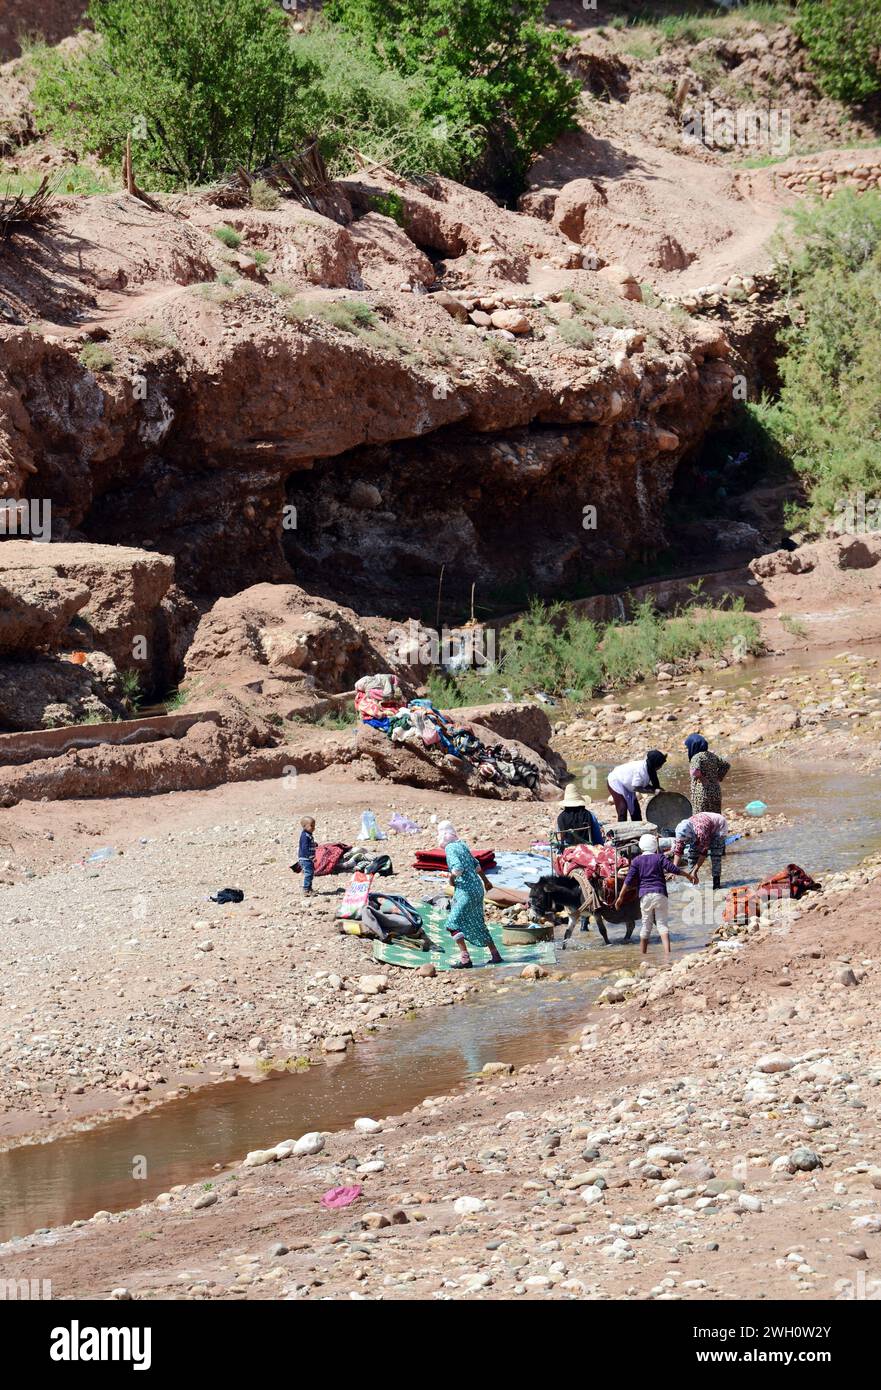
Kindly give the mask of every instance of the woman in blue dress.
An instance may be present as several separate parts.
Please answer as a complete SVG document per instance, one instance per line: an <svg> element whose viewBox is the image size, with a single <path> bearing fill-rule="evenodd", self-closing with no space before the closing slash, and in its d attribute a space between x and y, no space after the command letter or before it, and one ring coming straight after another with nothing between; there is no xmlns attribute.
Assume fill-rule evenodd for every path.
<svg viewBox="0 0 881 1390"><path fill-rule="evenodd" d="M473 964L468 947L483 947L489 952L492 964L502 963L502 958L485 923L484 912L484 891L492 886L468 848L460 839L450 821L442 821L438 827L438 843L444 850L450 874L450 883L454 890L447 928L459 947L460 959L451 969L473 968Z"/></svg>

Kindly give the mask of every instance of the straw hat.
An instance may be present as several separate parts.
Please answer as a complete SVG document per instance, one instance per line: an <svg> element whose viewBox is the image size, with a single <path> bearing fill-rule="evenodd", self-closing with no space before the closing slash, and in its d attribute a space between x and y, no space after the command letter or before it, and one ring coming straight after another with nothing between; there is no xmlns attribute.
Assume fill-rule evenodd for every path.
<svg viewBox="0 0 881 1390"><path fill-rule="evenodd" d="M565 786L564 795L564 799L559 804L560 808L583 808L585 805L583 798L579 795L576 783L571 782Z"/></svg>

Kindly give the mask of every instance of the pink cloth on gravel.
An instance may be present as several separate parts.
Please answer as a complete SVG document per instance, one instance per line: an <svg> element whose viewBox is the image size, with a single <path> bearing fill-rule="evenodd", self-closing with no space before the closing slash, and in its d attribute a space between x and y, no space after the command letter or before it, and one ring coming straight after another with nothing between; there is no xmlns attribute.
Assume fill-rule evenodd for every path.
<svg viewBox="0 0 881 1390"><path fill-rule="evenodd" d="M360 1185L335 1187L325 1192L321 1198L321 1204L328 1208L342 1208L351 1204L359 1198L363 1190Z"/></svg>

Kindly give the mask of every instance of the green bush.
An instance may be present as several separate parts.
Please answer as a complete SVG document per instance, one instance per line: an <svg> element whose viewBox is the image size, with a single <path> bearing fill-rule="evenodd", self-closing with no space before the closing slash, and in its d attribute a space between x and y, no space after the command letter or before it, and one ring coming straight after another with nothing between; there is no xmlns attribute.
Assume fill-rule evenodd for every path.
<svg viewBox="0 0 881 1390"><path fill-rule="evenodd" d="M421 70L405 73L390 65L358 36L318 18L295 42L295 49L310 68L311 76L307 97L313 127L320 135L322 153L332 175L344 175L358 167L352 151L404 174L431 172L458 178L467 171L463 151L468 146L468 130L453 120L442 122L432 118L432 88L428 72Z"/></svg>
<svg viewBox="0 0 881 1390"><path fill-rule="evenodd" d="M242 238L234 229L226 224L221 224L214 229L213 236L229 249L236 249L240 246Z"/></svg>
<svg viewBox="0 0 881 1390"><path fill-rule="evenodd" d="M376 322L376 315L370 305L364 302L350 299L329 300L315 299L288 302L284 310L285 316L292 321L301 322L311 318L317 318L347 333L354 333L361 329L372 328Z"/></svg>
<svg viewBox="0 0 881 1390"><path fill-rule="evenodd" d="M881 90L881 0L802 0L794 20L796 30L806 46L822 87L832 98L851 103L864 101Z"/></svg>
<svg viewBox="0 0 881 1390"><path fill-rule="evenodd" d="M389 192L385 194L374 195L371 199L371 205L373 210L393 220L403 228L406 220L405 208L402 198L394 192Z"/></svg>
<svg viewBox="0 0 881 1390"><path fill-rule="evenodd" d="M704 655L720 656L738 640L745 653L762 650L758 620L743 612L742 602L734 602L726 612L696 604L668 619L657 614L648 600L638 607L632 622L602 625L569 610L561 603L547 605L535 600L520 620L500 633L497 669L484 673L477 669L452 677L436 674L429 682L432 696L439 705L469 704L499 698L505 688L517 699L537 690L584 699L603 689L620 688L650 676L658 663L688 660Z"/></svg>
<svg viewBox="0 0 881 1390"><path fill-rule="evenodd" d="M558 337L568 346L578 348L590 348L594 343L594 334L588 326L577 318L561 320L556 326Z"/></svg>
<svg viewBox="0 0 881 1390"><path fill-rule="evenodd" d="M284 12L270 0L116 0L91 0L88 15L100 40L75 51L44 49L32 57L37 76L33 96L37 122L80 155L88 151L119 168L130 133L137 177L155 187L176 187L210 181L241 163L252 169L303 141L309 120L300 98L310 73L296 46L291 44Z"/></svg>
<svg viewBox="0 0 881 1390"><path fill-rule="evenodd" d="M791 238L781 256L781 272L786 274L798 305L793 324L784 337L786 354L781 364L782 387L779 401L754 407L759 422L804 481L808 511L797 519L815 522L841 508L848 496L859 490L868 496L881 495L881 395L878 390L878 363L881 358L881 195L873 192L858 196L847 189L828 201L803 207L792 217Z"/></svg>
<svg viewBox="0 0 881 1390"><path fill-rule="evenodd" d="M556 63L569 39L541 25L542 0L333 0L327 12L338 24L318 15L303 34L294 35L275 0L93 0L88 12L97 36L74 52L37 47L28 59L35 74L34 101L37 123L80 156L90 152L118 171L130 134L137 178L147 188L178 188L211 182L241 164L254 170L297 149L316 133L331 174L349 173L357 164L354 152L406 174L433 172L471 180L509 196L519 192L532 156L572 123L580 88ZM272 195L257 188L255 206L275 206Z"/></svg>
<svg viewBox="0 0 881 1390"><path fill-rule="evenodd" d="M580 91L578 83L563 72L557 60L569 44L568 36L543 24L544 0L329 0L326 16L359 38L388 68L421 81L420 112L455 149L458 163L470 180L508 199L522 190L526 172L533 156L574 123Z"/></svg>
<svg viewBox="0 0 881 1390"><path fill-rule="evenodd" d="M103 345L91 342L84 345L79 354L79 360L82 366L92 372L111 372L114 365L114 358L112 352Z"/></svg>

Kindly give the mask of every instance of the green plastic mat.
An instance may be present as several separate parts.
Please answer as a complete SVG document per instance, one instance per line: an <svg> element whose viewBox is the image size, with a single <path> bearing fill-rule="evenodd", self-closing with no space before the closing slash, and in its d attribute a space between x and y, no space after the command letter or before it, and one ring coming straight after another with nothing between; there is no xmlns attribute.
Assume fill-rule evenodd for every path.
<svg viewBox="0 0 881 1390"><path fill-rule="evenodd" d="M373 947L373 958L378 962L410 968L431 964L439 971L449 970L459 958L459 949L447 930L448 913L443 908L420 904L418 908L425 932L431 942L431 950L426 950L394 942L385 943L375 940ZM519 966L532 963L553 966L556 961L554 942L543 942L521 946L507 946L502 944L502 926L491 925L489 930L506 963ZM487 964L490 958L488 951L483 948L468 946L475 968Z"/></svg>

